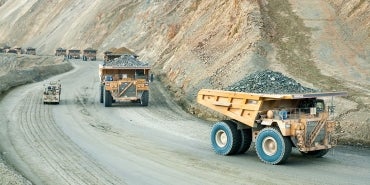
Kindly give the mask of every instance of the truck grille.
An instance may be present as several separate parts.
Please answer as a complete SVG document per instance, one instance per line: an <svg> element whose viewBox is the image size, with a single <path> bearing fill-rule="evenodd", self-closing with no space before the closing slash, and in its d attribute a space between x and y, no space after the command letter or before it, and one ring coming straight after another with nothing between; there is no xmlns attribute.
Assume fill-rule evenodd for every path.
<svg viewBox="0 0 370 185"><path fill-rule="evenodd" d="M120 94L124 89L126 91L120 95L123 97L135 97L136 95L136 89L135 85L131 85L128 89L127 86L131 83L122 83L119 87Z"/></svg>
<svg viewBox="0 0 370 185"><path fill-rule="evenodd" d="M314 128L318 123L320 121L308 121L307 124L307 131L306 136L307 140L305 141L308 141L308 139ZM324 128L320 130L318 135L314 141L314 143L317 142L321 144L325 137L325 130Z"/></svg>

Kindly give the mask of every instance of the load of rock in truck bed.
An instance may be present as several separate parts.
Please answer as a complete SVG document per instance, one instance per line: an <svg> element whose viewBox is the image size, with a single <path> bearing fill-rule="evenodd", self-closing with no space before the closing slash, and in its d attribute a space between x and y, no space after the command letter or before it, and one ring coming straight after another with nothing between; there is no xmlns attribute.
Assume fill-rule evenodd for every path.
<svg viewBox="0 0 370 185"><path fill-rule="evenodd" d="M114 66L131 67L144 67L149 66L149 64L138 60L137 57L138 56L133 55L125 54L116 59L105 62L103 66Z"/></svg>
<svg viewBox="0 0 370 185"><path fill-rule="evenodd" d="M300 84L293 79L283 75L282 73L268 70L262 70L264 71L259 71L249 75L244 78L238 82L228 87L224 90L230 91L243 92L257 93L278 94L304 93L318 92L317 90L305 87Z"/></svg>

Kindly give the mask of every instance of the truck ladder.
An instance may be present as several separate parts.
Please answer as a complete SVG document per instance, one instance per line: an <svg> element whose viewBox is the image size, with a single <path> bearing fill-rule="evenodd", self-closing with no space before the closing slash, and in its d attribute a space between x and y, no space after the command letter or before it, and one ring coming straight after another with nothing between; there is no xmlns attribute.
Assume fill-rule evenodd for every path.
<svg viewBox="0 0 370 185"><path fill-rule="evenodd" d="M328 117L328 113L326 112L324 113L323 113L322 117L314 128L310 134L310 137L308 141L309 146L311 146L314 141L325 124Z"/></svg>

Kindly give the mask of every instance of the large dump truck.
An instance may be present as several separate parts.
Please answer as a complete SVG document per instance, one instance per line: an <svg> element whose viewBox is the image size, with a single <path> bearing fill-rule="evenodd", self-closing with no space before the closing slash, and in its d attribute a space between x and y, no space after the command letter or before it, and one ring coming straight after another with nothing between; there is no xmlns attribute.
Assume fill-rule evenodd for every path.
<svg viewBox="0 0 370 185"><path fill-rule="evenodd" d="M13 49L17 51L17 54L23 54L22 47L17 46L16 45Z"/></svg>
<svg viewBox="0 0 370 185"><path fill-rule="evenodd" d="M63 57L67 56L67 54L66 49L59 47L61 48L57 48L55 52L55 56L65 56Z"/></svg>
<svg viewBox="0 0 370 185"><path fill-rule="evenodd" d="M26 48L26 54L31 55L36 55L36 48L35 48L30 47Z"/></svg>
<svg viewBox="0 0 370 185"><path fill-rule="evenodd" d="M92 48L85 48L87 49L83 50L83 54L82 57L83 61L91 60L92 61L96 61L97 50Z"/></svg>
<svg viewBox="0 0 370 185"><path fill-rule="evenodd" d="M304 156L319 157L324 156L330 149L336 145L336 140L333 136L336 122L333 120L334 108L334 104L326 105L323 98L332 98L336 96L346 96L347 92L306 93L308 94L260 94L217 90L203 89L198 92L197 98L197 102L230 118L229 120L225 120L215 123L211 131L211 141L213 149L217 154L226 155L240 154L246 152L254 140L257 156L264 162L270 164L279 164L285 162L291 153L292 147L296 147Z"/></svg>
<svg viewBox="0 0 370 185"><path fill-rule="evenodd" d="M78 49L69 49L67 54L67 58L70 59L80 59L80 57L81 51Z"/></svg>
<svg viewBox="0 0 370 185"><path fill-rule="evenodd" d="M138 60L132 55L122 55L122 56L111 61L99 65L100 87L100 102L104 104L105 107L111 107L112 103L125 102L138 102L144 106L148 106L149 100L149 78L150 66Z"/></svg>
<svg viewBox="0 0 370 185"><path fill-rule="evenodd" d="M6 53L12 53L17 54L19 52L15 49L8 49L7 48Z"/></svg>
<svg viewBox="0 0 370 185"><path fill-rule="evenodd" d="M51 81L49 82L44 84L43 99L43 103L46 104L48 103L59 104L60 100L61 89L61 85L60 81Z"/></svg>

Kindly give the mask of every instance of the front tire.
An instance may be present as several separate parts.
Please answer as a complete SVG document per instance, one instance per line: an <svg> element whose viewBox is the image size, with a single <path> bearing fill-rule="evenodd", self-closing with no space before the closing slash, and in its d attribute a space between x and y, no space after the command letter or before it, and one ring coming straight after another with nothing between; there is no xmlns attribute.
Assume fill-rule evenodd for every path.
<svg viewBox="0 0 370 185"><path fill-rule="evenodd" d="M100 85L100 103L104 103L104 86L102 85Z"/></svg>
<svg viewBox="0 0 370 185"><path fill-rule="evenodd" d="M144 91L142 94L140 101L141 105L144 106L148 106L149 100L149 92L148 91Z"/></svg>
<svg viewBox="0 0 370 185"><path fill-rule="evenodd" d="M262 129L257 136L255 146L257 154L261 161L262 161L268 164L274 164L272 165L284 163L286 161L290 154L292 149L292 144L288 137L284 137L277 128L269 127L265 127L267 128Z"/></svg>
<svg viewBox="0 0 370 185"><path fill-rule="evenodd" d="M211 142L213 149L217 154L222 155L230 155L235 154L238 150L240 146L240 134L238 133L237 126L235 123L227 121L220 121L222 122L217 122L213 127L211 131Z"/></svg>
<svg viewBox="0 0 370 185"><path fill-rule="evenodd" d="M105 87L104 90L104 106L107 107L111 107L112 105L112 97L110 91L105 90Z"/></svg>

